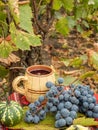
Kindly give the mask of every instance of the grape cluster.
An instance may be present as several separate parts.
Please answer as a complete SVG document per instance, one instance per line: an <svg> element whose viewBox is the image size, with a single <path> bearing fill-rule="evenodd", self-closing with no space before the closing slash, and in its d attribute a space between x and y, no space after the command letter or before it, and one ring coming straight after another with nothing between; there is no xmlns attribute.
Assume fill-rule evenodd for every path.
<svg viewBox="0 0 98 130"><path fill-rule="evenodd" d="M85 114L87 117L98 118L98 104L96 103L96 99L94 95L94 93L90 88L90 86L77 85L79 86L75 87L74 93L75 93L79 100L79 110L80 112Z"/></svg>
<svg viewBox="0 0 98 130"><path fill-rule="evenodd" d="M67 125L68 126L72 124L74 119L77 117L77 113L79 109L78 107L79 101L73 94L74 93L70 90L65 90L64 86L61 84L65 81L64 80L63 78L59 78L58 80L58 84L56 85L52 84L51 82L47 82L46 86L51 89L46 93L46 96L47 100L46 107L47 112L55 112L55 127L59 128Z"/></svg>
<svg viewBox="0 0 98 130"><path fill-rule="evenodd" d="M38 99L38 101L37 99L34 103L30 103L28 107L29 107L29 110L26 111L25 118L25 122L29 123L33 123L38 124L41 120L45 119L46 115L46 112L44 106L43 107L42 103L45 99L44 96L40 96Z"/></svg>
<svg viewBox="0 0 98 130"><path fill-rule="evenodd" d="M60 128L65 126L69 126L73 124L73 120L77 117L77 112L80 112L86 115L87 117L98 118L98 105L96 102L96 98L94 97L94 93L90 88L89 86L77 85L78 86L72 85L71 84L67 90L65 86L63 86L64 79L62 78L58 78L57 83L55 83L55 84L49 81L46 83L46 87L50 90L43 96L39 96L38 100L37 100L33 103L29 104L29 111L28 109L25 115L25 121L28 123L36 123L36 124L40 122L41 120L45 119L46 115L47 112L51 112L55 113L55 126L56 128Z"/></svg>

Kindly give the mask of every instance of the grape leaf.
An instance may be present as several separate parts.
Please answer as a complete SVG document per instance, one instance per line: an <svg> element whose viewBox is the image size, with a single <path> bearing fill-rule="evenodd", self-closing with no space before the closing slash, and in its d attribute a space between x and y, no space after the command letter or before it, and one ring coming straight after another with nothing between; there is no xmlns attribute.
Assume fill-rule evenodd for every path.
<svg viewBox="0 0 98 130"><path fill-rule="evenodd" d="M29 33L33 33L33 30L31 18L33 17L32 14L31 8L30 8L29 4L23 4L25 5L21 5L19 6L20 16L20 25L19 26L23 29L29 32Z"/></svg>
<svg viewBox="0 0 98 130"><path fill-rule="evenodd" d="M18 0L12 1L14 0L9 0L8 3L9 9L10 7L10 12L16 24L19 24L20 20L19 22L19 15L18 4Z"/></svg>
<svg viewBox="0 0 98 130"><path fill-rule="evenodd" d="M81 67L83 60L79 57L77 57L73 59L72 60L70 63L71 66L76 67Z"/></svg>
<svg viewBox="0 0 98 130"><path fill-rule="evenodd" d="M18 48L22 50L30 50L30 46L40 46L41 45L41 41L39 36L34 34L35 33L29 33L21 31L16 29L13 23L11 23L10 26L11 37L13 41L17 48Z"/></svg>
<svg viewBox="0 0 98 130"><path fill-rule="evenodd" d="M97 71L98 69L98 53L92 50L88 50L88 60L89 64L93 66Z"/></svg>
<svg viewBox="0 0 98 130"><path fill-rule="evenodd" d="M11 52L15 50L15 49L12 45L10 41L9 42L5 40L3 40L0 45L0 49L1 53L0 52L0 57L5 58L7 58Z"/></svg>
<svg viewBox="0 0 98 130"><path fill-rule="evenodd" d="M91 77L97 72L93 71L89 71L87 72L82 74L79 78L79 79L83 79L82 80L88 77Z"/></svg>
<svg viewBox="0 0 98 130"><path fill-rule="evenodd" d="M66 35L69 33L69 28L67 19L63 17L64 18L59 19L59 21L57 21L56 26L56 30L61 33L61 34Z"/></svg>
<svg viewBox="0 0 98 130"><path fill-rule="evenodd" d="M74 0L61 0L65 9L69 11L73 11L72 10L74 6Z"/></svg>
<svg viewBox="0 0 98 130"><path fill-rule="evenodd" d="M90 126L98 126L98 121L95 121L94 118L90 118L83 117L79 118L78 118L73 121L73 125L78 125L76 124L89 127Z"/></svg>
<svg viewBox="0 0 98 130"><path fill-rule="evenodd" d="M15 41L15 45L18 46L16 47L22 50L30 50L30 43L27 37L22 35L20 32L16 37Z"/></svg>
<svg viewBox="0 0 98 130"><path fill-rule="evenodd" d="M58 10L61 8L62 4L63 3L59 0L54 0L53 3L53 9Z"/></svg>
<svg viewBox="0 0 98 130"><path fill-rule="evenodd" d="M0 65L0 77L4 78L8 73L9 72L8 69L7 69L4 67Z"/></svg>

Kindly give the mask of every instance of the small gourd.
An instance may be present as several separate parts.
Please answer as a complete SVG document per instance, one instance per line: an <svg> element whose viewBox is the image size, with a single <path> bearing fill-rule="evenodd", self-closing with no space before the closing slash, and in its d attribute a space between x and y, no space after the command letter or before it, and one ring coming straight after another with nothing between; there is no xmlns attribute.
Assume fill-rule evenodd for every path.
<svg viewBox="0 0 98 130"><path fill-rule="evenodd" d="M23 114L23 110L19 103L18 103L14 101L4 101L0 102L0 121L3 125L8 126L8 127L13 126L17 124L22 120Z"/></svg>

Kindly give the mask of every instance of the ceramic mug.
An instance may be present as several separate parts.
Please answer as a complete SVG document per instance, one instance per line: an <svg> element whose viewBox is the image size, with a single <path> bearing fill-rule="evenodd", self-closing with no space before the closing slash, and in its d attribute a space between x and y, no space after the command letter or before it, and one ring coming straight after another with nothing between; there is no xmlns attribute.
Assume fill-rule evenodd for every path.
<svg viewBox="0 0 98 130"><path fill-rule="evenodd" d="M12 83L13 89L17 92L25 96L26 98L29 102L33 102L38 99L38 98L40 95L44 95L48 90L47 86L46 88L46 83L47 81L51 81L51 82L55 83L55 75L54 71L50 66L42 65L34 65L30 66L26 69L25 74L24 76L19 76L14 79ZM23 82L23 86L22 87L19 83L22 81Z"/></svg>

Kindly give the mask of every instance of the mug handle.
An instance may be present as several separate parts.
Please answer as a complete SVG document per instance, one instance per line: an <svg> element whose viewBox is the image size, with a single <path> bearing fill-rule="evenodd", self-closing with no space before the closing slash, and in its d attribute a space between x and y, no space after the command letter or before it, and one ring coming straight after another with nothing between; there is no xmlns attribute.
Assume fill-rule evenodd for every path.
<svg viewBox="0 0 98 130"><path fill-rule="evenodd" d="M19 76L17 77L13 80L12 85L15 91L23 95L25 95L25 88L20 88L22 87L18 86L19 82L21 81L25 82L29 80L28 79L26 76Z"/></svg>

